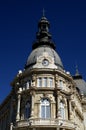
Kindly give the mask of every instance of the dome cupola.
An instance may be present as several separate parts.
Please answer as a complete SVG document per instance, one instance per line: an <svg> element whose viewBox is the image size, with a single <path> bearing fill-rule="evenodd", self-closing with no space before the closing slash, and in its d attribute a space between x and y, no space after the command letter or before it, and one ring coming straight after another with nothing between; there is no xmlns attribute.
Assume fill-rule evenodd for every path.
<svg viewBox="0 0 86 130"><path fill-rule="evenodd" d="M40 46L41 45L47 45L54 49L55 49L55 45L51 39L52 37L50 33L49 34L50 23L49 22L45 16L42 16L42 17L39 22L38 25L38 31L36 35L36 40L33 45L32 48L34 49Z"/></svg>
<svg viewBox="0 0 86 130"><path fill-rule="evenodd" d="M26 69L30 67L30 68L35 66L35 67L39 66L40 67L44 67L42 66L41 66L43 62L41 61L44 61L49 60L47 61L51 64L47 64L50 65L47 67L51 68L55 68L53 69L57 68L63 70L63 65L61 60L58 54L55 50L56 48L54 42L52 41L52 37L50 33L49 32L50 24L46 17L45 18L44 14L38 23L38 31L36 35L36 39L32 46L32 51L30 55L28 57L25 68ZM38 61L39 57L41 57L41 60ZM41 64L38 64L39 62ZM36 65L37 63L37 66L34 65Z"/></svg>
<svg viewBox="0 0 86 130"><path fill-rule="evenodd" d="M74 76L73 77L74 81L76 84L76 88L78 88L80 92L80 94L84 94L86 97L86 83L81 74L79 73L78 68L76 65L76 72Z"/></svg>

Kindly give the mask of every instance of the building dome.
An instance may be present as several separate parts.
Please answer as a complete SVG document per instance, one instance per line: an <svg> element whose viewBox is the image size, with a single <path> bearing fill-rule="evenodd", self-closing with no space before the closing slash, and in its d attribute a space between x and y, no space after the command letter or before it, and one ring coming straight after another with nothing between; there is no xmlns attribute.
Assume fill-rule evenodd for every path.
<svg viewBox="0 0 86 130"><path fill-rule="evenodd" d="M85 81L79 73L77 70L75 76L73 76L74 81L76 85L76 89L77 87L80 93L81 94L82 94L86 95L86 82Z"/></svg>
<svg viewBox="0 0 86 130"><path fill-rule="evenodd" d="M34 65L34 63L35 65L37 61L37 57L42 56L43 52L47 52L49 56L50 56L54 59L54 63L59 69L63 69L63 65L61 60L59 56L54 49L48 46L41 46L33 50L27 60L26 64L26 68L27 68Z"/></svg>
<svg viewBox="0 0 86 130"><path fill-rule="evenodd" d="M25 68L26 69L30 67L31 67L37 63L37 59L39 56L43 56L43 52L44 53L46 52L50 57L51 55L51 57L54 61L53 60L54 65L56 65L58 69L63 69L63 65L59 56L55 50L56 47L55 46L54 42L52 41L52 37L50 33L49 32L50 24L46 17L45 16L41 16L43 17L41 18L38 24L38 32L36 34L36 39L32 46L32 51L30 55L30 57L29 55L26 63Z"/></svg>

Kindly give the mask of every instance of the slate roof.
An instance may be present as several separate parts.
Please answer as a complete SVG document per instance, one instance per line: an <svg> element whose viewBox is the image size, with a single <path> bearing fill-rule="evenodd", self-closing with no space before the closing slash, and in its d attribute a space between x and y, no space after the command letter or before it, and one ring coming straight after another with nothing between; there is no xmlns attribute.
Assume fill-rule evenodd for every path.
<svg viewBox="0 0 86 130"><path fill-rule="evenodd" d="M35 49L31 52L30 57L29 55L26 63L26 68L27 68L33 65L37 62L37 57L44 55L43 54L43 52L47 52L49 55L50 56L55 59L54 60L55 65L57 65L59 69L63 69L63 65L61 60L58 54L54 49L50 47L45 45L46 46L41 46Z"/></svg>
<svg viewBox="0 0 86 130"><path fill-rule="evenodd" d="M83 79L81 75L75 75L77 76L73 76L74 80L76 84L76 86L80 91L80 93L86 95L86 83L84 79Z"/></svg>

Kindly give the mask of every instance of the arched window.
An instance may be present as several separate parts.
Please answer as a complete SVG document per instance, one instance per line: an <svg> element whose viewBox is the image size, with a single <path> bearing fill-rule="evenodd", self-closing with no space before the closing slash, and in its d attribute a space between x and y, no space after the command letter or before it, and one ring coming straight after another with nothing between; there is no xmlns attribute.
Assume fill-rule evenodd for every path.
<svg viewBox="0 0 86 130"><path fill-rule="evenodd" d="M30 117L30 110L31 112L30 107L30 103L31 102L27 101L25 107L25 117L26 119Z"/></svg>
<svg viewBox="0 0 86 130"><path fill-rule="evenodd" d="M43 118L50 118L50 103L48 99L43 99L41 100L40 109L40 117Z"/></svg>
<svg viewBox="0 0 86 130"><path fill-rule="evenodd" d="M63 105L65 105L63 101L61 101L60 104L60 112L62 119L65 119L65 106Z"/></svg>

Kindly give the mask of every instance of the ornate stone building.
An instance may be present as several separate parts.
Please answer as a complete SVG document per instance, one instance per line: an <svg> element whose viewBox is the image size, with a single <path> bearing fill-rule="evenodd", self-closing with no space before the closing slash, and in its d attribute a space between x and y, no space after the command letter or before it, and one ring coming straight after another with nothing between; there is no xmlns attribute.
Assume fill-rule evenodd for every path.
<svg viewBox="0 0 86 130"><path fill-rule="evenodd" d="M36 40L32 46L32 51L30 55L28 56L27 61L25 67L23 71L19 71L15 78L14 79L11 84L12 86L12 90L8 96L0 106L0 130L54 130L86 130L86 83L83 79L81 75L80 75L77 70L75 76L73 76L68 72L65 71L61 60L58 54L55 50L55 46L50 33L49 32L50 23L49 22L45 16L43 16L40 20L38 24L38 32L36 36Z"/></svg>

